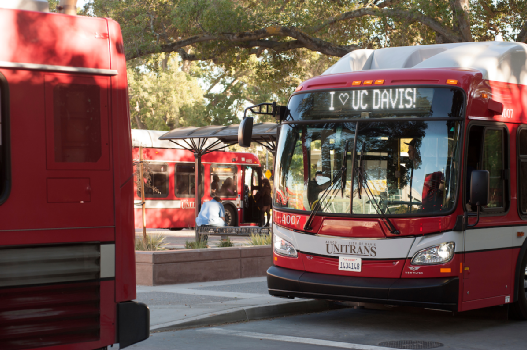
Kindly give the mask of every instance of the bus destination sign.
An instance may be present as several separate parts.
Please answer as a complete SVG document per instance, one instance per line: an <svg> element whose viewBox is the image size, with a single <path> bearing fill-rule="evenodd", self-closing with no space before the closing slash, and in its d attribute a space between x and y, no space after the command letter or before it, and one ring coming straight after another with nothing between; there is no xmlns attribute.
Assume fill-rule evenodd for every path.
<svg viewBox="0 0 527 350"><path fill-rule="evenodd" d="M328 107L329 111L376 111L380 112L387 111L429 111L431 107L432 103L434 89L428 88L387 88L385 89L369 89L345 91L332 91L327 93Z"/></svg>

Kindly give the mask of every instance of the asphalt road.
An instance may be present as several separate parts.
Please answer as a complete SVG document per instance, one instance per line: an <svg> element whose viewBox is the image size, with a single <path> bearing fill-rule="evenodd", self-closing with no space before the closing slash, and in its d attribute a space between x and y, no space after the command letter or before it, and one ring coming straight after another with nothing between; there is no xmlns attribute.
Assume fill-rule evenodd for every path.
<svg viewBox="0 0 527 350"><path fill-rule="evenodd" d="M412 341L415 347L401 347L414 349L433 348L443 349L520 350L527 350L527 321L519 321L507 320L505 308L500 307L455 314L446 312L409 308L394 308L387 309L343 309L319 313L226 325L155 333L148 340L130 347L135 350L148 350L225 349L232 350L285 349L291 350L336 349L386 350L392 348L388 342Z"/></svg>

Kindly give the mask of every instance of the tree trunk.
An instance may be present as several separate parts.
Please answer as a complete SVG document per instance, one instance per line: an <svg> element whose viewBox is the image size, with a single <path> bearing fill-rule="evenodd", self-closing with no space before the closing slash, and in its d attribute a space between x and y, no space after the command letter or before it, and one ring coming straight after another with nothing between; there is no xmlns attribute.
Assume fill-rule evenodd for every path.
<svg viewBox="0 0 527 350"><path fill-rule="evenodd" d="M450 0L450 6L452 10L453 14L454 22L454 30L460 34L463 39L463 41L472 42L473 38L470 29L470 12L469 14L470 7L469 0Z"/></svg>

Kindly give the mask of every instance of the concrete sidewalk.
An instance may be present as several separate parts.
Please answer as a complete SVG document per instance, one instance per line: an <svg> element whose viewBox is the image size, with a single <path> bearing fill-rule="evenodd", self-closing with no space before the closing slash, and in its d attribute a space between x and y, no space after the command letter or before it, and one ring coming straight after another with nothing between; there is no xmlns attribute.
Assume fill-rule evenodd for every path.
<svg viewBox="0 0 527 350"><path fill-rule="evenodd" d="M336 304L318 300L298 299L291 300L273 297L268 294L266 277L256 277L223 281L205 282L185 284L150 286L137 286L137 300L148 305L150 309L150 317L151 331L163 331L244 321L286 316L295 314L317 312L339 308Z"/></svg>

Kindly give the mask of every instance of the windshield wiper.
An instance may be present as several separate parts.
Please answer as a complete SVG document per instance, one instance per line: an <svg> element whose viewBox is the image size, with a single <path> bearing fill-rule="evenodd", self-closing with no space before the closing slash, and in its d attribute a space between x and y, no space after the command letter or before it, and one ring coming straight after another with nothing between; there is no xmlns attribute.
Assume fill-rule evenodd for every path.
<svg viewBox="0 0 527 350"><path fill-rule="evenodd" d="M358 195L361 200L361 194L363 187L369 199L369 200L373 205L377 213L380 215L381 219L386 227L392 234L399 235L400 231L395 228L395 227L381 207L375 198L366 178L366 174L363 170L363 162L364 146L359 161L359 165L356 169L359 184ZM389 208L386 208L388 211L389 213Z"/></svg>

